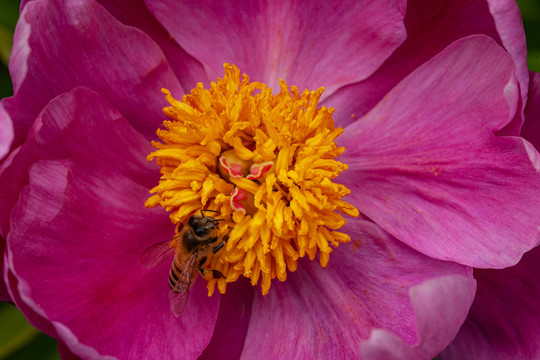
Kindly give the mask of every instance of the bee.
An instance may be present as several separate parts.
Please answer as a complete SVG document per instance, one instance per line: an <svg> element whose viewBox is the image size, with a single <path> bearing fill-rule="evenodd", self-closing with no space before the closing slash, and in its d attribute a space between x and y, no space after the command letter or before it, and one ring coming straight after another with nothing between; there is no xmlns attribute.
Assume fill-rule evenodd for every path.
<svg viewBox="0 0 540 360"><path fill-rule="evenodd" d="M185 306L190 288L197 276L196 267L203 277L206 272L211 272L213 279L226 278L220 271L202 268L210 253L217 253L225 245L228 235L224 236L222 241L218 243L218 236L215 236L219 221L224 220L205 215L205 212L218 212L214 210L202 209L199 215L192 215L185 224L181 224L181 229L175 237L147 248L141 255L139 262L146 267L154 267L167 258L170 250L174 248L173 244L174 240L176 245L174 258L169 273L169 283L170 291L169 296L171 308L176 317L180 316Z"/></svg>

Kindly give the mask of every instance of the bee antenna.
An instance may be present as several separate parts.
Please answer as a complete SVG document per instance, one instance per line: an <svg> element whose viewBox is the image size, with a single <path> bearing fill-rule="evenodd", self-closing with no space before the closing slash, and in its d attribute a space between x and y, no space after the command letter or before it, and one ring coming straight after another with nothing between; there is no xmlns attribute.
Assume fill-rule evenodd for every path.
<svg viewBox="0 0 540 360"><path fill-rule="evenodd" d="M201 212L201 216L204 218L205 218L204 213L205 212L211 212L220 213L219 211L215 210L205 209L201 209L200 212Z"/></svg>

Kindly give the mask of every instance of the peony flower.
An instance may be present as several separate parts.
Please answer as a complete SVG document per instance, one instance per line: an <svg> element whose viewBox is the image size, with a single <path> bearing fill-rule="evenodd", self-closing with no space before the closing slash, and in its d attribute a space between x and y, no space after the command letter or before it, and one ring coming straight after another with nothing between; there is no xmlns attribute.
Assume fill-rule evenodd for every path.
<svg viewBox="0 0 540 360"><path fill-rule="evenodd" d="M164 1L76 1L39 0L22 3L10 65L15 97L2 100L0 111L2 135L0 178L0 233L4 239L2 299L13 302L37 328L58 339L63 358L303 358L428 359L437 355L454 339L473 305L469 319L475 319L477 305L489 293L481 285L487 271L501 274L528 267L535 249L518 264L523 254L537 246L540 203L538 151L520 135L528 88L524 37L516 4L509 1L433 2L371 1L333 4L326 2L247 2L239 4L205 1L194 4ZM167 279L174 253L151 269L140 265L141 253L182 231L187 219L204 208L220 212L220 241L230 235L222 250L203 262L179 318L171 309ZM476 343L474 334L463 329L443 356L463 356L464 344ZM187 162L201 159L192 173L185 171ZM217 271L225 276L204 276L205 269ZM474 303L477 276L480 288ZM282 150L294 154L279 158ZM312 154L317 161L303 163ZM300 136L302 123L309 128Z"/></svg>

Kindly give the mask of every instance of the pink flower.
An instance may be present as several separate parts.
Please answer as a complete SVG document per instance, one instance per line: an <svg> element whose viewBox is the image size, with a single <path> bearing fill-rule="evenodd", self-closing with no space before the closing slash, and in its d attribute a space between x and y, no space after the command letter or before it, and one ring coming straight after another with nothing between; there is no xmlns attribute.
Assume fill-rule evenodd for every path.
<svg viewBox="0 0 540 360"><path fill-rule="evenodd" d="M263 2L228 3L205 1L187 5L177 1L77 1L37 0L23 3L10 64L15 96L0 103L0 156L5 156L0 167L0 232L4 239L2 299L14 302L36 327L59 340L61 356L87 358L303 358L428 359L437 355L453 340L473 304L469 319L444 356L460 358L470 345L483 342L470 321L486 322L482 307L494 287L510 283L509 273L527 278L527 269L534 268L535 249L518 264L523 254L539 244L540 191L538 153L531 144L519 136L529 89L524 37L516 4L512 1L434 2L429 1ZM167 104L159 89L166 88L178 99L201 82L206 86L223 74L223 63L233 63L255 80L277 88L279 77L301 89L325 87L321 105L335 108L334 121L345 130L337 142L346 149L339 159L350 166L337 180L353 191L345 199L363 214L343 227L353 241L333 250L327 269L303 258L283 283L274 280L267 296L242 279L228 284L226 294L208 297L204 279L198 279L191 289L186 307L179 319L170 311L167 278L170 262L149 270L138 263L139 255L150 246L171 237L175 228L162 208L144 208L149 192L159 181L159 167L145 160ZM539 349L505 343L505 350L534 357ZM538 322L530 322L525 333L502 334L505 341L531 334ZM509 318L492 307L486 310L504 328ZM535 144L537 131L523 133ZM535 309L527 295L518 298ZM492 274L497 286L485 282ZM493 355L483 346L485 359ZM473 302L478 277L478 296Z"/></svg>

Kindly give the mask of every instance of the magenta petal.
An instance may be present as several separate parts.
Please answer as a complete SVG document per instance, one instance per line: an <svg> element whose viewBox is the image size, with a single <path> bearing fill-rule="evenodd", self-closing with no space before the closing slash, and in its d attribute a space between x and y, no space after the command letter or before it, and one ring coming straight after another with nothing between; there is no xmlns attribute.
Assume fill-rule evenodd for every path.
<svg viewBox="0 0 540 360"><path fill-rule="evenodd" d="M208 80L202 64L193 58L182 49L149 11L144 3L144 0L98 0L103 7L124 24L134 26L142 30L151 37L160 47L166 56L167 60L183 88L187 91L195 87L197 82L202 82L206 85L211 84Z"/></svg>
<svg viewBox="0 0 540 360"><path fill-rule="evenodd" d="M474 274L478 285L477 294L468 317L455 339L441 355L441 359L459 359L470 358L479 360L536 359L540 358L540 304L540 283L538 279L540 275L540 247L525 254L517 266L501 270L475 270Z"/></svg>
<svg viewBox="0 0 540 360"><path fill-rule="evenodd" d="M4 269L5 259L4 261L5 250L6 244L5 239L0 236L0 301L2 301L11 302L12 300L6 286L6 282L4 278Z"/></svg>
<svg viewBox="0 0 540 360"><path fill-rule="evenodd" d="M221 296L219 313L214 330L214 334L210 342L198 360L233 359L238 359L243 349L251 315L254 292L254 288L247 279L242 278L233 283L229 283L227 287L227 293Z"/></svg>
<svg viewBox="0 0 540 360"><path fill-rule="evenodd" d="M514 67L511 58L488 37L476 36L457 41L405 79L395 88L368 114L346 128L341 144L347 148L342 160L351 167L343 176L343 180L352 190L349 200L362 212L399 239L416 249L435 258L454 261L476 267L505 267L515 264L524 252L537 245L540 240L538 231L540 208L540 177L531 162L539 154L522 138L493 136L493 132L504 126L513 116L518 97L518 91L512 75Z"/></svg>
<svg viewBox="0 0 540 360"><path fill-rule="evenodd" d="M56 338L58 335L54 327L49 320L42 316L42 312L37 312L31 307L26 304L23 299L23 295L17 289L19 282L16 276L9 270L8 263L8 259L6 259L6 265L4 269L4 278L12 301L24 315L28 321L41 331L51 336ZM11 254L6 251L6 257Z"/></svg>
<svg viewBox="0 0 540 360"><path fill-rule="evenodd" d="M217 315L219 297L207 298L205 282L197 281L191 290L186 308L181 318L176 318L170 309L167 279L170 262L150 270L138 264L138 258L145 248L170 237L173 227L163 209L146 209L143 204L148 195L149 184L158 175L155 165L144 160L150 146L105 100L87 89L80 88L56 98L43 112L41 128L35 130L34 140L43 147L41 153L34 153L34 162L29 171L28 185L23 188L16 206L11 213L11 226L7 240L8 267L17 283L12 289L20 296L13 299L29 318L40 316L49 321L53 329L39 328L59 337L74 354L83 358L95 358L98 354L130 359L152 358L157 352L165 358L198 357L209 342ZM56 150L47 152L48 147Z"/></svg>
<svg viewBox="0 0 540 360"><path fill-rule="evenodd" d="M530 72L530 82L527 105L525 109L525 120L521 131L521 135L535 146L540 151L540 73Z"/></svg>
<svg viewBox="0 0 540 360"><path fill-rule="evenodd" d="M13 125L11 118L7 112L6 112L2 101L0 104L0 159L1 161L8 152L10 148L14 138L14 134Z"/></svg>
<svg viewBox="0 0 540 360"><path fill-rule="evenodd" d="M411 346L391 332L377 329L373 331L369 340L362 345L362 355L364 359L395 360L403 360L432 359L436 354L435 349L440 348L448 340L449 336L444 337L440 336L440 327L445 327L448 323L452 323L452 334L460 327L456 325L456 318L462 320L462 316L466 316L468 308L463 305L474 297L474 280L465 285L463 278L456 276L447 276L436 279L427 280L422 284L411 288L410 295L416 314L419 333L423 334L420 346Z"/></svg>
<svg viewBox="0 0 540 360"><path fill-rule="evenodd" d="M83 156L96 155L96 151L102 151L95 147L96 142L108 143L116 147L111 150L110 156L126 149L131 149L131 155L143 159L152 151L151 145L139 134L130 128L130 137L123 136L118 126L127 127L118 111L105 100L92 91L86 88L77 88L61 96L61 101L51 103L55 106L48 106L37 118L29 132L26 142L10 154L0 166L0 186L3 190L0 194L0 231L5 238L9 230L9 213L17 201L22 187L28 184L28 169L36 161L42 159L54 160L63 159L70 156L79 159L75 154L80 155L81 161L90 161ZM142 171L120 157L113 157L109 159L110 165L121 169L124 173L140 176ZM154 186L157 176L156 170L147 166L148 172L144 180L146 186L150 188ZM74 141L73 133L79 134L82 139ZM86 103L88 97L93 101ZM95 119L107 119L101 122Z"/></svg>
<svg viewBox="0 0 540 360"><path fill-rule="evenodd" d="M161 107L167 104L160 90L164 86L180 97L182 91L162 52L149 36L132 27L123 25L92 0L69 2L54 0L28 2L24 8L15 32L13 55L10 64L15 93L14 97L4 100L4 106L12 118L15 128L15 145L19 145L25 138L28 129L41 109L54 97L77 86L84 85L98 92L119 109L135 128L148 137L153 137L163 118Z"/></svg>
<svg viewBox="0 0 540 360"><path fill-rule="evenodd" d="M527 99L527 94L529 82L529 77L527 63L527 51L525 34L523 26L521 13L517 2L513 0L488 0L489 8L495 22L496 28L504 47L512 57L516 68L516 77L518 81L523 99Z"/></svg>
<svg viewBox="0 0 540 360"><path fill-rule="evenodd" d="M419 66L434 56L456 40L474 34L484 34L502 44L491 12L485 0L439 0L435 1L415 0L408 0L406 15L404 20L407 32L407 39L372 76L361 82L341 89L324 104L336 108L335 117L340 126L344 126L362 116L374 106L401 80ZM512 22L508 22L505 31L519 31L519 26L523 30L520 18ZM518 47L517 43L512 46Z"/></svg>
<svg viewBox="0 0 540 360"><path fill-rule="evenodd" d="M274 282L267 296L256 293L242 358L276 359L350 359L359 358L360 352L377 352L376 347L384 346L372 338L383 335L397 338L408 350L402 353L402 358L429 358L440 352L454 337L465 318L474 296L475 284L471 269L454 263L438 261L417 252L398 241L371 222L356 220L347 229L353 240L353 244L343 246L333 251L327 270L315 262L301 262L298 271L289 275L285 283ZM442 304L447 305L443 314L438 314ZM426 304L432 300L436 306Z"/></svg>
<svg viewBox="0 0 540 360"><path fill-rule="evenodd" d="M11 146L13 139L14 134L11 119L5 110L2 102L0 102L0 161L7 154ZM0 301L11 301L11 298L7 290L5 282L3 276L2 277L4 266L5 239L0 235ZM7 208L5 211L8 212Z"/></svg>
<svg viewBox="0 0 540 360"><path fill-rule="evenodd" d="M214 1L210 0L193 2L185 1L152 0L146 2L151 11L185 50L203 63L210 78L214 79L223 75L223 62L233 63L254 80L262 81L276 88L280 77L301 89L307 88L314 89L324 86L328 95L340 86L364 79L374 72L406 37L402 21L406 6L402 0L358 1L331 2L327 1Z"/></svg>
<svg viewBox="0 0 540 360"><path fill-rule="evenodd" d="M501 43L512 57L516 68L515 75L519 85L521 97L521 101L519 105L519 111L517 111L513 120L503 129L497 135L519 135L524 119L523 109L526 105L527 95L529 83L529 77L527 63L527 51L525 35L520 10L516 1L512 0L488 0L490 12L492 13Z"/></svg>
<svg viewBox="0 0 540 360"><path fill-rule="evenodd" d="M59 337L76 355L86 358L100 354L134 359L149 358L157 352L166 358L199 356L213 333L213 322L217 314L217 297L208 299L204 282L197 282L191 290L187 306L180 320L174 316L169 306L167 278L170 262L150 271L137 263L140 253L153 242L157 242L171 235L157 229L167 229L167 217L157 211L147 211L142 205L146 192L130 180L109 170L106 182L98 175L100 167L60 160L39 162L31 168L30 184L21 195L21 199L12 215L13 225L8 238L8 252L13 253L10 268L19 280L18 290L27 306L50 321Z"/></svg>
<svg viewBox="0 0 540 360"><path fill-rule="evenodd" d="M84 360L79 357L73 354L69 349L63 342L59 341L58 344L58 351L60 356L62 360Z"/></svg>
<svg viewBox="0 0 540 360"><path fill-rule="evenodd" d="M34 0L21 0L20 5L20 12L22 12L22 11L26 5L28 3L32 1L36 1Z"/></svg>

